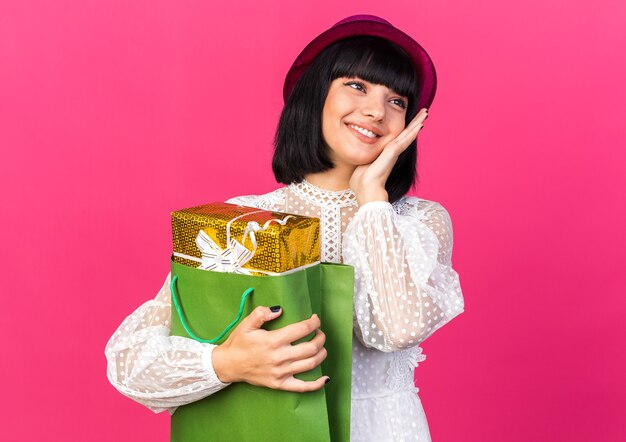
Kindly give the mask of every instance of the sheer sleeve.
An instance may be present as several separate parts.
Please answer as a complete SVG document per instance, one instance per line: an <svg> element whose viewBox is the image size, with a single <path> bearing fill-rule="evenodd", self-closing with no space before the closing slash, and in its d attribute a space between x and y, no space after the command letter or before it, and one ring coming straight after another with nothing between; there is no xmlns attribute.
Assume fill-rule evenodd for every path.
<svg viewBox="0 0 626 442"><path fill-rule="evenodd" d="M453 241L451 220L446 210L438 203L421 200L413 197L402 199L395 207L386 202L373 202L363 205L346 228L343 243L344 262L355 267L355 333L364 345L388 352L416 346L447 322L463 311L464 305L458 274L452 269L451 258Z"/></svg>
<svg viewBox="0 0 626 442"><path fill-rule="evenodd" d="M171 305L170 284L170 274L155 299L146 302L125 319L112 336L106 346L105 353L107 360L107 376L114 387L123 394L157 412L165 410L172 414L178 406L196 401L214 393L230 384L220 382L213 368L211 358L214 345L201 343L184 337L170 336Z"/></svg>
<svg viewBox="0 0 626 442"><path fill-rule="evenodd" d="M157 412L166 410L172 415L177 407L199 400L216 392L229 385L221 382L214 371L211 358L215 345L200 343L192 339L170 335L171 306L170 275L154 299L146 302L124 320L107 343L105 350L107 361L107 376L114 387L123 394ZM245 196L229 199L230 203L270 209L284 202L283 191L279 189L269 194L257 196Z"/></svg>

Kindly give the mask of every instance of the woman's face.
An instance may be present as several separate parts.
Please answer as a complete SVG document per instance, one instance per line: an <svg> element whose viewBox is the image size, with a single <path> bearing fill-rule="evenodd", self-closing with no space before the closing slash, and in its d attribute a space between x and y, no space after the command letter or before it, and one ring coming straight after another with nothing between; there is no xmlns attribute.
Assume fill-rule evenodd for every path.
<svg viewBox="0 0 626 442"><path fill-rule="evenodd" d="M344 166L355 167L373 162L383 150L384 146L394 139L404 128L408 103L408 99L402 96L385 86L368 82L357 77L351 78L341 77L332 81L322 112L322 131L324 139L330 149L330 156L335 166Z"/></svg>

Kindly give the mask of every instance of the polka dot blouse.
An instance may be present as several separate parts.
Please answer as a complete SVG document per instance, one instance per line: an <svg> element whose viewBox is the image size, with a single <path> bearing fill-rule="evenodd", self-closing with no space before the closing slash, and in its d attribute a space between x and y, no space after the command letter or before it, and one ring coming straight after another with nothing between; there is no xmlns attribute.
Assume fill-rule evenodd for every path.
<svg viewBox="0 0 626 442"><path fill-rule="evenodd" d="M458 275L452 268L451 258L453 241L451 220L447 211L438 203L414 197L404 197L395 203L371 202L358 207L353 191L326 191L304 181L264 195L233 198L227 202L269 210L319 217L321 221L321 261L350 264L355 268L354 323L351 425L351 441L430 441L427 421L414 382L414 370L425 358L419 344L439 328L463 311L464 304ZM199 400L228 386L217 378L211 363L212 345L169 335L171 308L168 276L156 298L145 303L123 321L106 346L108 379L119 391L156 412L166 410L173 413L178 406Z"/></svg>

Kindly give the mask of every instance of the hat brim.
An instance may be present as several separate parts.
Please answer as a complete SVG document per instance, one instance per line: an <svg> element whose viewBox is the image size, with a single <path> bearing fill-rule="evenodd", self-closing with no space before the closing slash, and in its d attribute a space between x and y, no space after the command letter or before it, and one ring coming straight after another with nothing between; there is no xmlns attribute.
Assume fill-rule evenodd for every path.
<svg viewBox="0 0 626 442"><path fill-rule="evenodd" d="M286 77L283 90L283 95L285 102L301 76L315 58L327 47L336 41L355 36L372 36L386 39L394 43L404 50L412 61L415 67L419 83L418 92L419 90L418 108L429 108L435 96L437 81L435 67L429 55L414 39L398 29L387 23L363 19L338 24L319 35L307 45L295 60Z"/></svg>

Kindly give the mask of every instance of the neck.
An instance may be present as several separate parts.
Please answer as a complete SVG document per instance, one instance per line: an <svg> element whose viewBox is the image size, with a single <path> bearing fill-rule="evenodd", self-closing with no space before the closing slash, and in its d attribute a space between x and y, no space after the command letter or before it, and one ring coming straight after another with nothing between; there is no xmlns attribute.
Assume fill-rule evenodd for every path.
<svg viewBox="0 0 626 442"><path fill-rule="evenodd" d="M349 189L349 184L354 168L341 168L336 165L333 169L322 172L313 173L305 175L306 180L313 185L319 188L332 191L341 191Z"/></svg>

